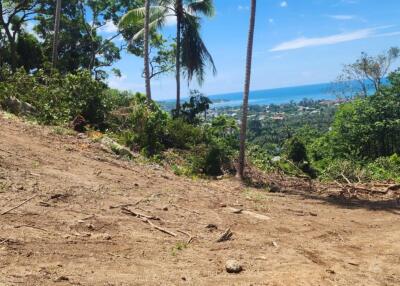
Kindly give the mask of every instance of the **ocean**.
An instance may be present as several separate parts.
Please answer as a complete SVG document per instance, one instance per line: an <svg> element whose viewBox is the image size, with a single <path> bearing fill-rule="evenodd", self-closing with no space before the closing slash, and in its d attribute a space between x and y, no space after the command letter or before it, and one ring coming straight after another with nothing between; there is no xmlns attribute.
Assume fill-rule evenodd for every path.
<svg viewBox="0 0 400 286"><path fill-rule="evenodd" d="M336 95L331 90L331 83L325 83L323 84L319 84L299 86L283 88L260 90L250 92L249 101L249 105L258 105L279 104L288 103L292 101L298 102L305 98L316 100L332 100L336 99ZM240 106L242 103L243 92L231 93L214 95L208 96L213 102L213 107L231 107Z"/></svg>

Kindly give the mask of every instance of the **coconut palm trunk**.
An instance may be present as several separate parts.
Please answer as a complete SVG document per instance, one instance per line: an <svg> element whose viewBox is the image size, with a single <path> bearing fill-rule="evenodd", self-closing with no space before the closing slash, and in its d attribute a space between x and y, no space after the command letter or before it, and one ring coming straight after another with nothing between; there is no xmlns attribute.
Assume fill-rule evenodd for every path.
<svg viewBox="0 0 400 286"><path fill-rule="evenodd" d="M181 103L180 105L181 91L181 42L182 26L183 8L183 4L182 0L176 0L176 11L177 25L176 46L176 114L178 117L180 113Z"/></svg>
<svg viewBox="0 0 400 286"><path fill-rule="evenodd" d="M150 12L150 0L146 0L145 3L145 12L144 33L144 70L145 80L146 94L147 98L149 101L152 99L151 94L150 72L149 59L149 32Z"/></svg>
<svg viewBox="0 0 400 286"><path fill-rule="evenodd" d="M246 65L245 82L243 100L242 114L242 118L240 136L240 147L238 173L239 178L244 179L245 159L246 138L247 128L248 106L249 93L250 89L251 71L252 61L253 47L254 33L255 27L256 5L256 0L251 0L251 9L250 24L248 36L247 54Z"/></svg>
<svg viewBox="0 0 400 286"><path fill-rule="evenodd" d="M53 41L52 58L52 64L53 68L56 68L58 57L59 34L60 26L61 8L62 2L61 0L57 0L56 3L56 7L54 25L54 37Z"/></svg>

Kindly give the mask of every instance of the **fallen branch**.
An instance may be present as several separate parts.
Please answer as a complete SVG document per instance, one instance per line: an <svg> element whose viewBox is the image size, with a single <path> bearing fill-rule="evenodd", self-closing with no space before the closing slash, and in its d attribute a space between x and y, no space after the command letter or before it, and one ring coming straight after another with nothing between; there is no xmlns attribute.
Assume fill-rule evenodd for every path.
<svg viewBox="0 0 400 286"><path fill-rule="evenodd" d="M185 243L190 244L194 238L193 236L192 236L188 233L181 230L176 230L179 232L188 236L189 238L187 242Z"/></svg>
<svg viewBox="0 0 400 286"><path fill-rule="evenodd" d="M45 232L49 232L46 230L35 226L29 225L21 225L13 227L17 229L20 228L24 227L40 230Z"/></svg>
<svg viewBox="0 0 400 286"><path fill-rule="evenodd" d="M111 209L124 208L132 206L135 206L132 204L123 204L119 205L113 206L108 207Z"/></svg>
<svg viewBox="0 0 400 286"><path fill-rule="evenodd" d="M150 220L160 220L160 218L154 216L150 216L134 211L131 210L124 207L122 208L121 208L123 213L129 215L131 215L138 218L142 218Z"/></svg>
<svg viewBox="0 0 400 286"><path fill-rule="evenodd" d="M160 227L152 223L149 219L143 218L141 218L142 221L149 224L149 225L155 229L156 229L171 236L175 237L178 235L174 233L173 232L166 229Z"/></svg>
<svg viewBox="0 0 400 286"><path fill-rule="evenodd" d="M133 211L126 208L122 208L122 212L125 214L133 216L140 219L141 221L146 223L148 224L155 229L172 236L175 237L178 235L174 233L173 232L166 229L160 227L152 223L151 220L160 220L160 218L153 216L149 216L136 212Z"/></svg>
<svg viewBox="0 0 400 286"><path fill-rule="evenodd" d="M230 229L229 227L217 240L217 242L222 242L230 240L233 235L233 234Z"/></svg>
<svg viewBox="0 0 400 286"><path fill-rule="evenodd" d="M172 204L170 205L178 209L182 209L188 212L190 212L194 213L198 215L201 215L201 213L197 212L198 211L188 209L184 207L175 205L176 204Z"/></svg>
<svg viewBox="0 0 400 286"><path fill-rule="evenodd" d="M4 215L22 206L33 199L38 195L36 193L35 195L22 202L22 203L8 210L3 212L3 213L0 214L3 215Z"/></svg>
<svg viewBox="0 0 400 286"><path fill-rule="evenodd" d="M241 209L238 209L230 207L228 208L232 213L237 214L243 214L262 220L269 220L272 218L270 217L265 215L259 214L254 212Z"/></svg>

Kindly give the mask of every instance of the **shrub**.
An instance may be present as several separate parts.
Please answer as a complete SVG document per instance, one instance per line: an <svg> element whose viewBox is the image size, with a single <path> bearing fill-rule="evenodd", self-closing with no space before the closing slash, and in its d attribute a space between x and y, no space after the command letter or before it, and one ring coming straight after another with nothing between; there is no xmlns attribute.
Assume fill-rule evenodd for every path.
<svg viewBox="0 0 400 286"><path fill-rule="evenodd" d="M368 175L365 170L360 163L355 161L340 159L336 159L329 162L325 168L321 171L320 178L321 180L330 181L338 181L346 183L348 179L352 182L355 182L368 180Z"/></svg>
<svg viewBox="0 0 400 286"><path fill-rule="evenodd" d="M369 176L372 180L383 181L391 181L400 182L400 156L396 154L391 155L393 156L387 157L381 157L377 159L373 162L368 164L366 167Z"/></svg>
<svg viewBox="0 0 400 286"><path fill-rule="evenodd" d="M125 144L132 149L140 150L145 156L152 156L164 149L164 140L166 136L166 129L168 118L168 114L164 111L153 101L148 102L144 95L137 93L132 99L129 107L121 109L113 113L113 121L114 127L118 126L118 129L122 130L122 138Z"/></svg>
<svg viewBox="0 0 400 286"><path fill-rule="evenodd" d="M182 149L189 149L195 145L203 141L204 138L202 129L200 127L194 126L188 123L182 118L178 118L169 120L168 121L166 129L166 137L165 139L167 147L177 148Z"/></svg>
<svg viewBox="0 0 400 286"><path fill-rule="evenodd" d="M39 122L46 124L65 124L74 118L79 115L83 116L87 122L95 127L102 129L106 126L105 121L107 115L117 103L116 97L109 97L104 83L94 80L88 71L79 71L75 74L68 74L64 76L54 71L51 75L43 70L40 70L33 74L28 74L24 69L20 69L13 74L6 68L1 69L0 93L3 99L13 96L22 101L33 105L37 111L35 115Z"/></svg>
<svg viewBox="0 0 400 286"><path fill-rule="evenodd" d="M223 116L218 116L212 120L211 125L205 129L206 135L206 152L204 155L204 172L208 175L221 175L224 171L233 169L232 162L233 158L237 153L239 149L239 129L234 119Z"/></svg>

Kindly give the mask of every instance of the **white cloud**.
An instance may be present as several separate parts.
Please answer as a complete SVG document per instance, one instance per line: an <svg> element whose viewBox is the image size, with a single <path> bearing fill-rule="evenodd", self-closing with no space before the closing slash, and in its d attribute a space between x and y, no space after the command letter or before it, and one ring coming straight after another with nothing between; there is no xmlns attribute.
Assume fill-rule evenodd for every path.
<svg viewBox="0 0 400 286"><path fill-rule="evenodd" d="M328 17L329 17L336 20L351 20L355 18L355 16L353 15L328 15Z"/></svg>
<svg viewBox="0 0 400 286"><path fill-rule="evenodd" d="M274 22L276 21L272 18L269 18L268 21L270 24L276 23Z"/></svg>
<svg viewBox="0 0 400 286"><path fill-rule="evenodd" d="M299 49L309 47L329 45L332 45L340 43L353 41L363 39L375 37L393 36L400 32L385 33L381 34L377 34L378 30L390 28L392 26L381 26L383 27L372 28L357 30L352 32L336 34L328 36L322 37L318 37L312 38L302 37L289 41L281 43L269 50L271 52Z"/></svg>
<svg viewBox="0 0 400 286"><path fill-rule="evenodd" d="M168 15L166 18L165 25L168 26L176 26L177 22L176 16L172 15Z"/></svg>
<svg viewBox="0 0 400 286"><path fill-rule="evenodd" d="M100 28L101 32L109 34L116 33L118 31L118 27L111 21L107 21L105 25L102 27Z"/></svg>
<svg viewBox="0 0 400 286"><path fill-rule="evenodd" d="M288 7L288 2L287 1L283 1L280 3L280 7L284 8Z"/></svg>
<svg viewBox="0 0 400 286"><path fill-rule="evenodd" d="M247 10L249 10L249 6L245 6L239 5L237 9L240 11Z"/></svg>

